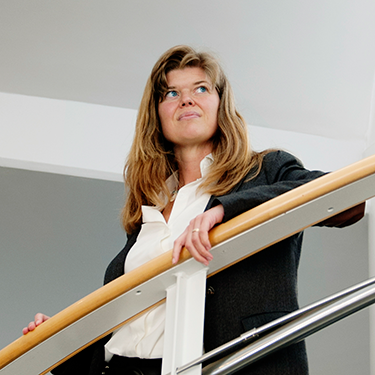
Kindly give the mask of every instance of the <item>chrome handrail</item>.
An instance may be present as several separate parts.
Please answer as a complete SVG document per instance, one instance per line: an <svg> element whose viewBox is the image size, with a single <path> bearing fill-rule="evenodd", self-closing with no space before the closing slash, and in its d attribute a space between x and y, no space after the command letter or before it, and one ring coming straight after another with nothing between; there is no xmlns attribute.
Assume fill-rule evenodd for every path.
<svg viewBox="0 0 375 375"><path fill-rule="evenodd" d="M242 347L251 340L251 344L231 355L207 366L203 370L202 374L224 374L238 370L243 367L284 346L300 341L311 334L375 302L375 277L365 281L318 301L275 320L264 325L246 332L237 338L207 353L193 361L176 369L176 374L180 374L194 366L207 361L230 350L232 351L239 347ZM261 338L259 336L267 334Z"/></svg>
<svg viewBox="0 0 375 375"><path fill-rule="evenodd" d="M306 337L370 305L375 302L375 284L373 278L369 285L361 287L357 290L345 295L333 302L327 304L301 315L292 321L261 338L235 353L231 354L224 358L203 368L202 374L207 375L219 375L233 373L248 365L281 348L300 341Z"/></svg>

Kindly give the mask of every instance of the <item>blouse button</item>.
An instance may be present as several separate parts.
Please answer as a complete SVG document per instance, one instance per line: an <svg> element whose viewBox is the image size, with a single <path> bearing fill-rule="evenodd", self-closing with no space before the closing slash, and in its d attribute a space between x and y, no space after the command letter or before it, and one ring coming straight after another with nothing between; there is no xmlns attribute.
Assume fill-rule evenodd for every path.
<svg viewBox="0 0 375 375"><path fill-rule="evenodd" d="M206 295L211 295L215 294L215 291L213 287L211 286L210 285L207 289L206 293L208 294Z"/></svg>

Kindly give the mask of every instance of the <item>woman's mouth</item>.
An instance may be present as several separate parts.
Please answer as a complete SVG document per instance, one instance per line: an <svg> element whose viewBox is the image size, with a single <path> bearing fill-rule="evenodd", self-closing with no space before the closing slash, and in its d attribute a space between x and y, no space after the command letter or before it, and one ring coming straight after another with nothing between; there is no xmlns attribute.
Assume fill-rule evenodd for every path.
<svg viewBox="0 0 375 375"><path fill-rule="evenodd" d="M194 111L183 112L178 118L178 121L201 117L200 114Z"/></svg>

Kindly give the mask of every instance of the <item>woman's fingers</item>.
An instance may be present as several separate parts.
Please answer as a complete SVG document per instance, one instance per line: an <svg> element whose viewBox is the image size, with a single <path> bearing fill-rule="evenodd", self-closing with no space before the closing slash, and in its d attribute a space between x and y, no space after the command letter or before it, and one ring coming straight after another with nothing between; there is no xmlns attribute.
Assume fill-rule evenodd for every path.
<svg viewBox="0 0 375 375"><path fill-rule="evenodd" d="M205 256L206 255L200 245L199 236L199 232L203 233L203 229L201 229L201 223L202 219L200 214L190 222L188 226L182 234L174 243L173 253L173 257L172 261L174 264L178 262L181 251L183 247L186 247L187 249L196 260L207 265L208 262Z"/></svg>
<svg viewBox="0 0 375 375"><path fill-rule="evenodd" d="M211 249L211 245L209 240L209 236L208 234L211 227L206 217L202 216L196 218L193 222L189 224L189 231L185 245L185 246L196 260L206 265L212 260L212 255L209 250Z"/></svg>
<svg viewBox="0 0 375 375"><path fill-rule="evenodd" d="M180 254L185 242L185 239L187 230L186 230L178 237L179 238L175 240L172 253L172 263L175 264L178 262Z"/></svg>
<svg viewBox="0 0 375 375"><path fill-rule="evenodd" d="M38 326L50 318L50 317L46 315L41 313L37 313L34 318L34 321L30 322L27 327L23 328L22 332L24 333L22 334L26 334L31 331L32 331Z"/></svg>
<svg viewBox="0 0 375 375"><path fill-rule="evenodd" d="M187 249L196 260L206 265L213 259L211 252L210 254L211 245L209 239L209 232L214 225L222 221L224 214L224 210L222 205L219 205L199 215L191 221L186 229L180 237L175 241L172 256L172 261L175 265L178 261L180 253L183 247L186 247Z"/></svg>
<svg viewBox="0 0 375 375"><path fill-rule="evenodd" d="M37 313L35 316L34 320L36 325L37 326L49 319L50 317L42 313Z"/></svg>

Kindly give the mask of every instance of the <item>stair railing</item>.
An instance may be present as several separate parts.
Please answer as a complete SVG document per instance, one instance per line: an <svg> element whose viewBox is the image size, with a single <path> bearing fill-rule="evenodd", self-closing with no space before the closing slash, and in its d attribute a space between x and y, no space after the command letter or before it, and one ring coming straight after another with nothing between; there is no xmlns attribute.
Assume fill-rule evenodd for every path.
<svg viewBox="0 0 375 375"><path fill-rule="evenodd" d="M246 332L239 337L205 354L193 361L176 369L176 374L182 374L188 369L212 359L218 356L222 356L230 352L227 356L203 368L202 374L209 375L219 375L233 373L279 349L300 341L312 334L370 305L375 303L375 278L372 278L307 306L266 324L260 327L255 327L251 330Z"/></svg>
<svg viewBox="0 0 375 375"><path fill-rule="evenodd" d="M0 351L0 375L28 374L45 374L53 368L84 348L113 331L146 310L167 300L167 309L163 363L163 374L176 373L176 369L200 356L202 352L205 283L206 278L259 251L310 226L360 203L375 195L375 156L371 156L349 166L321 177L269 201L213 229L210 233L213 258L208 268L195 261L184 248L177 265L172 265L170 252L163 254L134 271L128 273L106 285L57 314L28 334L21 337ZM199 368L188 370L189 375L201 373ZM191 316L185 313L188 308Z"/></svg>

